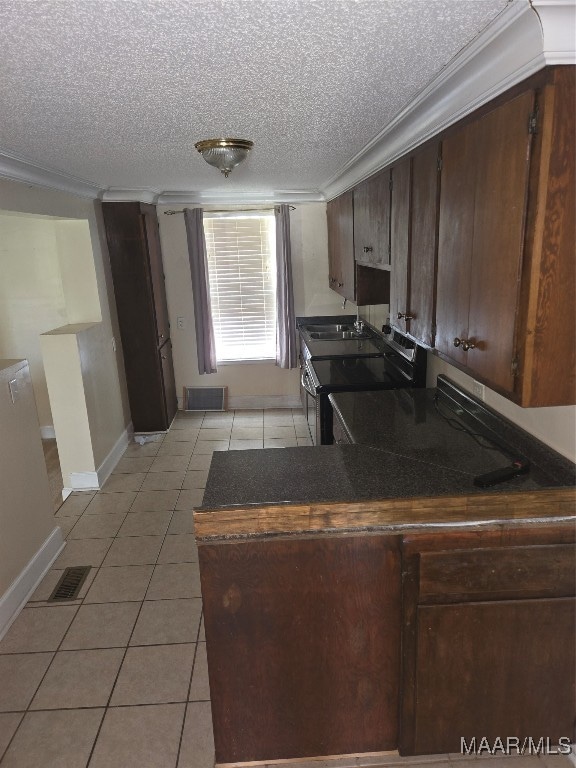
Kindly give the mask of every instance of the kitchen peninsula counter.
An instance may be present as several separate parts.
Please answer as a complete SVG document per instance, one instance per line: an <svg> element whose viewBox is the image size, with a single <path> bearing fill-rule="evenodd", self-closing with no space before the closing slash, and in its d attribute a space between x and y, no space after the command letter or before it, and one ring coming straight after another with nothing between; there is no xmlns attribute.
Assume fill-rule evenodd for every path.
<svg viewBox="0 0 576 768"><path fill-rule="evenodd" d="M194 513L199 554L217 765L375 753L398 749L402 755L458 752L461 736L507 733L537 737L544 733L557 741L572 729L574 682L575 489L572 465L541 445L521 444L531 463L530 472L488 489L473 485L475 474L501 465L503 454L486 449L468 452L458 442L459 467L450 464L439 443L428 453L419 437L410 456L403 444L384 447L373 437L379 434L376 413L372 408L372 431L364 433L377 445L347 445L214 453L203 506ZM360 422L348 414L351 436L361 438ZM337 396L342 415L347 404Z"/></svg>
<svg viewBox="0 0 576 768"><path fill-rule="evenodd" d="M342 393L330 396L336 413L353 444L214 453L202 507L196 512L197 536L262 535L268 530L260 512L255 520L254 509L266 507L269 532L274 533L317 530L307 517L305 524L300 513L289 514L286 505L301 509L331 504L328 528L354 527L365 528L367 518L358 511L362 503L372 502L371 510L382 509L380 520L375 512L369 516L371 526L433 524L470 524L490 520L511 518L521 513L528 520L545 505L551 516L574 514L575 467L572 463L503 418L457 390L446 380L439 383L455 402L475 411L472 427L458 423L436 403L437 389L421 389ZM473 480L478 476L510 464L512 456L529 457L530 471L485 489L477 486ZM491 443L491 436L507 447L504 452ZM566 499L558 509L547 501ZM395 510L392 517L383 510ZM272 505L283 506L274 512ZM473 513L473 508L487 511Z"/></svg>
<svg viewBox="0 0 576 768"><path fill-rule="evenodd" d="M328 533L338 530L411 530L441 525L447 528L490 524L546 518L575 521L575 489L558 484L542 487L531 477L521 476L488 492L472 485L470 475L437 467L431 464L361 445L223 452L214 454L203 506L194 513L197 542L238 537L257 538L281 534Z"/></svg>

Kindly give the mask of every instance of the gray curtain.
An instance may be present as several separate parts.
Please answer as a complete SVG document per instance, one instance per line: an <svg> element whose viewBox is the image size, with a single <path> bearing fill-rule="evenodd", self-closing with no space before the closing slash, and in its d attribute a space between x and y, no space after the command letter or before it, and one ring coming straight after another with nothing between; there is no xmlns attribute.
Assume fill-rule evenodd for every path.
<svg viewBox="0 0 576 768"><path fill-rule="evenodd" d="M275 208L276 228L277 287L277 321L276 364L282 368L295 368L297 364L297 339L294 307L290 235L290 205L283 204Z"/></svg>
<svg viewBox="0 0 576 768"><path fill-rule="evenodd" d="M214 335L211 311L207 256L203 223L203 211L200 207L193 209L185 209L184 215L187 237L194 306L195 324L197 348L198 368L200 374L208 374L217 372Z"/></svg>

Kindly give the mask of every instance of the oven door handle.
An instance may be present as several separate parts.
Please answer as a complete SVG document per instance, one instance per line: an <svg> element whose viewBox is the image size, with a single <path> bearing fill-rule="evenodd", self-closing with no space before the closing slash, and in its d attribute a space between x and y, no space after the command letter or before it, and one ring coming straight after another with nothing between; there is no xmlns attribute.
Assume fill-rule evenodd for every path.
<svg viewBox="0 0 576 768"><path fill-rule="evenodd" d="M301 385L312 398L316 399L316 393L311 390L307 384L307 380L309 379L309 375L305 368L303 367L301 377Z"/></svg>

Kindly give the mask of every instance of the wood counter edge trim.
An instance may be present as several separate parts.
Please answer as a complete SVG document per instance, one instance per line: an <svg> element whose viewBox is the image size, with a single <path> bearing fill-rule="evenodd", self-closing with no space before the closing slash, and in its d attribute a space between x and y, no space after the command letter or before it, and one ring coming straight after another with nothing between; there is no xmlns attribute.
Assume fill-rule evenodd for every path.
<svg viewBox="0 0 576 768"><path fill-rule="evenodd" d="M368 752L292 758L273 759L258 761L254 761L223 763L215 763L215 768L251 768L252 766L283 765L292 766L296 768L300 765L304 765L309 768L310 764L323 761L334 761L333 765L339 768L346 768L347 765L351 768L358 768L357 759L370 759L370 763L379 766L378 760L387 759L391 757L401 759L398 751L384 751L382 752Z"/></svg>
<svg viewBox="0 0 576 768"><path fill-rule="evenodd" d="M290 534L331 533L373 530L398 532L442 528L456 528L508 524L535 524L541 522L576 523L576 488L566 488L527 492L465 496L398 498L372 501L301 504L285 504L204 509L194 512L195 533L198 543L213 543L217 539L266 537L272 534Z"/></svg>

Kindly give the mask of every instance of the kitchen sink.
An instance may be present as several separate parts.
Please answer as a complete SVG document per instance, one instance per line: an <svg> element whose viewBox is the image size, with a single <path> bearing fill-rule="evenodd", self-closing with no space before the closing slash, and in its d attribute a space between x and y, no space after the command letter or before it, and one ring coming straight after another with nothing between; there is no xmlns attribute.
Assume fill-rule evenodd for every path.
<svg viewBox="0 0 576 768"><path fill-rule="evenodd" d="M371 335L365 332L358 333L354 331L345 330L347 331L326 331L310 332L309 334L310 338L320 340L337 340L366 339L371 337Z"/></svg>
<svg viewBox="0 0 576 768"><path fill-rule="evenodd" d="M309 334L316 333L334 333L346 331L353 331L353 325L349 324L318 324L314 325L308 325L303 327Z"/></svg>

